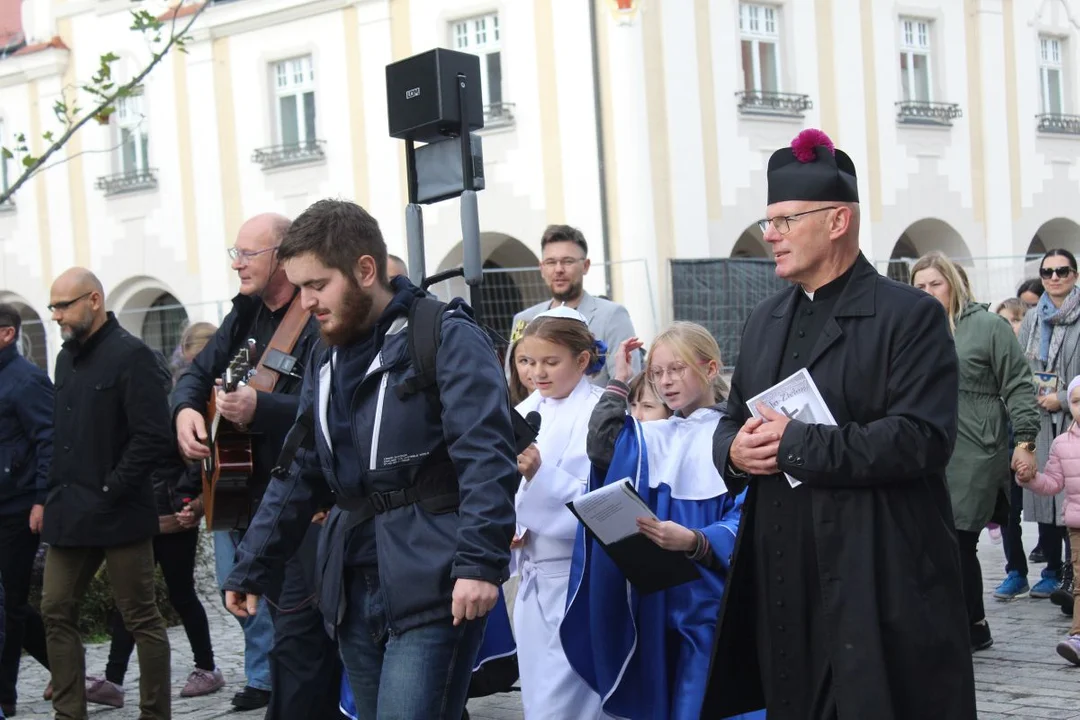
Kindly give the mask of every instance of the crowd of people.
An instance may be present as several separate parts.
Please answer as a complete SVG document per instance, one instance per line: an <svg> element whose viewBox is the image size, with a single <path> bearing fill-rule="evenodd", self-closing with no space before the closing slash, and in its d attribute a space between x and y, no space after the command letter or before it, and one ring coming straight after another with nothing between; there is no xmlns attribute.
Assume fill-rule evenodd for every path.
<svg viewBox="0 0 1080 720"><path fill-rule="evenodd" d="M265 709L266 718L467 718L467 698L519 687L527 720L754 718L976 718L972 654L992 646L976 544L985 528L1002 535L1007 565L994 598L1052 597L1076 620L1056 652L1080 666L1080 613L1074 613L1074 565L1080 553L1080 323L1076 258L1063 248L1046 252L1036 279L994 310L977 301L963 268L937 252L917 260L908 285L881 276L859 251L860 208L855 164L821 132L809 129L770 157L763 235L789 288L759 303L745 323L738 366L727 384L718 342L700 325L677 321L643 344L624 306L583 291L589 263L586 237L574 227L553 224L540 238L541 272L552 298L518 314L501 349L461 300L442 303L410 282L402 260L389 255L376 219L350 201L320 200L294 220L267 213L245 221L229 253L241 287L220 327L199 322L186 329L171 363L119 326L92 271L73 267L54 281L49 307L64 339L53 380L18 354L19 313L0 304L0 572L6 615L0 669L0 716L17 714L17 676L22 649L51 672L48 696L60 720L86 720L88 703L122 707L129 656L138 651L140 718L171 718L171 650L154 594L156 564L190 643L193 667L180 696L208 695L226 686L193 578L199 525L211 515L218 584L244 635L245 680L231 701L238 711ZM584 528L567 504L616 483L637 494L642 510L630 534L650 549L621 555ZM116 605L108 663L102 676L87 675L78 624L79 599L104 562ZM223 425L248 440L250 465L227 526L224 495L203 481ZM763 393L796 374L811 379L831 422L759 401ZM646 587L627 567L650 552L691 569L680 581ZM1022 508L1038 523L1039 580L1031 586L1020 527ZM47 545L40 617L27 602L31 570L40 542ZM235 384L238 358L250 362Z"/></svg>

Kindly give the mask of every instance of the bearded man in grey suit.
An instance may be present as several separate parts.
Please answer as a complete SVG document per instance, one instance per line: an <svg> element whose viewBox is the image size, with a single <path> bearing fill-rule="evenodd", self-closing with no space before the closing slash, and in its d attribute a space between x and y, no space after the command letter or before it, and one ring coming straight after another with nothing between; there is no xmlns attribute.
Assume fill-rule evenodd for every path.
<svg viewBox="0 0 1080 720"><path fill-rule="evenodd" d="M552 300L542 302L517 313L513 320L512 342L519 337L528 323L540 313L558 305L566 305L575 309L587 318L590 331L608 346L606 367L590 379L594 384L603 387L607 385L614 367L617 348L623 341L635 335L633 324L625 307L607 299L595 297L584 291L583 280L590 267L587 242L580 230L567 225L549 225L541 238L542 259L540 264L541 274L552 295ZM641 357L636 352L632 358L634 373L640 371Z"/></svg>

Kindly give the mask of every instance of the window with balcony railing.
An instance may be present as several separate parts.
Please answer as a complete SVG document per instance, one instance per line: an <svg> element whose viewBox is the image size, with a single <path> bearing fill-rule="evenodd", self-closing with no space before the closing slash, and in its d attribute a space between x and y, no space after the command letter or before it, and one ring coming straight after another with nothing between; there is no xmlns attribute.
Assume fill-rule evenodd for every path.
<svg viewBox="0 0 1080 720"><path fill-rule="evenodd" d="M483 103L485 110L485 125L495 126L513 123L513 103L504 102L504 82L501 64L501 34L498 12L457 20L451 23L451 35L454 49L476 55L480 58L480 79Z"/></svg>
<svg viewBox="0 0 1080 720"><path fill-rule="evenodd" d="M134 94L118 99L113 113L109 120L115 145L113 163L114 173L97 179L96 187L107 195L113 195L157 188L157 171L150 167L148 121L141 87Z"/></svg>

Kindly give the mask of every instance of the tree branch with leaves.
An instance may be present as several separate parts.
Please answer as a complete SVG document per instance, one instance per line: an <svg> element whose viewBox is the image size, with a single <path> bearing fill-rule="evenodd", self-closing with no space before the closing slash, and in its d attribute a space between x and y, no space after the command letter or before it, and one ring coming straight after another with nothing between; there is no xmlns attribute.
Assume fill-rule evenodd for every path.
<svg viewBox="0 0 1080 720"><path fill-rule="evenodd" d="M69 102L67 91L53 104L53 111L62 129L45 131L40 137L48 146L38 155L33 154L25 133L15 134L13 147L0 147L0 156L6 162L17 157L22 167L22 173L7 188L0 188L0 204L6 203L28 181L40 172L66 160L47 164L50 158L64 147L71 138L92 119L106 125L121 100L141 93L142 82L172 50L187 53L186 45L191 41L190 30L210 2L190 6L179 4L167 12L163 20L144 8L131 11L132 22L130 30L141 34L146 38L150 47L150 59L143 68L124 83L117 83L114 77L114 65L121 57L110 51L100 56L97 70L88 81L79 85ZM88 97L88 107L80 107L78 100L79 90ZM188 15L182 12L187 6L193 9ZM182 16L184 20L183 26L177 22ZM131 0L136 4L143 0Z"/></svg>

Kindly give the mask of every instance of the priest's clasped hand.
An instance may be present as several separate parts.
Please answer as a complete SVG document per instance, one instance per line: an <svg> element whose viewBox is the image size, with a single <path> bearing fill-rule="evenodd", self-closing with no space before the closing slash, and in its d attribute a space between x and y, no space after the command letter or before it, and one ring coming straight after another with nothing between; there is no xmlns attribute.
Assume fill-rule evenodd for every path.
<svg viewBox="0 0 1080 720"><path fill-rule="evenodd" d="M790 421L788 417L761 403L757 408L763 419L749 418L733 440L729 450L729 460L735 468L752 475L771 475L779 472L777 457L780 441Z"/></svg>

